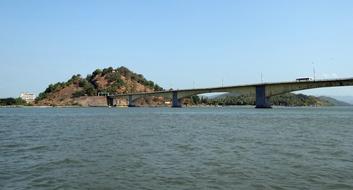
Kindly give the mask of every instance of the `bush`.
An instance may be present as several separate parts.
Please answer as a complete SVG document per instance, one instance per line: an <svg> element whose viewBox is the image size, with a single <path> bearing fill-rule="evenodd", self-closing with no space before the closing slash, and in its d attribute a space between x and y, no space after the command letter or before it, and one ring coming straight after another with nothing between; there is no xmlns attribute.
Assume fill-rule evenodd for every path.
<svg viewBox="0 0 353 190"><path fill-rule="evenodd" d="M36 99L36 101L42 100L46 98L47 97L47 93L41 92L43 93L40 93Z"/></svg>
<svg viewBox="0 0 353 190"><path fill-rule="evenodd" d="M87 82L88 81L92 81L93 79L93 75L92 74L88 74L86 77Z"/></svg>
<svg viewBox="0 0 353 190"><path fill-rule="evenodd" d="M123 67L118 68L117 70L119 73L127 78L132 78L130 77L134 74L127 68L122 66Z"/></svg>
<svg viewBox="0 0 353 190"><path fill-rule="evenodd" d="M154 90L157 91L163 91L164 89L158 85L156 83L154 86Z"/></svg>
<svg viewBox="0 0 353 190"><path fill-rule="evenodd" d="M115 73L110 73L105 76L105 80L106 79L110 82L114 82L120 79L121 78L119 73L117 72L113 72Z"/></svg>
<svg viewBox="0 0 353 190"><path fill-rule="evenodd" d="M71 95L73 96L71 97L75 98L83 96L85 96L85 91L83 90L79 91L77 91Z"/></svg>
<svg viewBox="0 0 353 190"><path fill-rule="evenodd" d="M201 101L200 97L196 95L195 96L191 96L191 100L192 104L199 104Z"/></svg>
<svg viewBox="0 0 353 190"><path fill-rule="evenodd" d="M75 75L73 75L70 80L65 84L68 85L75 83L80 80L81 80L81 75L79 74Z"/></svg>
<svg viewBox="0 0 353 190"><path fill-rule="evenodd" d="M97 93L97 91L92 84L88 83L91 85L86 86L84 89L85 94L89 96L95 96Z"/></svg>
<svg viewBox="0 0 353 190"><path fill-rule="evenodd" d="M97 69L92 73L93 77L94 77L102 73L102 70L98 69Z"/></svg>
<svg viewBox="0 0 353 190"><path fill-rule="evenodd" d="M109 86L109 87L102 91L109 93L109 94L113 94L117 92L118 87L116 83L113 84Z"/></svg>
<svg viewBox="0 0 353 190"><path fill-rule="evenodd" d="M85 88L91 85L86 79L80 79L79 83L79 87Z"/></svg>
<svg viewBox="0 0 353 190"><path fill-rule="evenodd" d="M105 75L109 73L112 73L114 69L111 67L103 69L102 74Z"/></svg>

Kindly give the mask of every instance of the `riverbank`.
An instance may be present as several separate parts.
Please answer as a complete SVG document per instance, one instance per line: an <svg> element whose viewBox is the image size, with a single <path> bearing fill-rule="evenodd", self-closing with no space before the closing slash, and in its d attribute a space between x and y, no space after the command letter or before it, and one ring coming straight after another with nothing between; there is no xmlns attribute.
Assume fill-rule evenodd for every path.
<svg viewBox="0 0 353 190"><path fill-rule="evenodd" d="M0 106L0 108L118 108L130 108L127 106L118 106L114 107L108 106L79 106L75 105L69 106L27 106L17 105L14 105L10 106ZM252 108L256 106L254 105L226 105L222 106L216 105L187 105L189 106L184 106L181 108L229 108L233 107L238 108ZM318 108L337 107L352 107L350 106L336 106L332 105L322 106L324 105L316 106L282 106L274 105L271 107L276 108ZM134 108L172 108L169 106L137 106Z"/></svg>

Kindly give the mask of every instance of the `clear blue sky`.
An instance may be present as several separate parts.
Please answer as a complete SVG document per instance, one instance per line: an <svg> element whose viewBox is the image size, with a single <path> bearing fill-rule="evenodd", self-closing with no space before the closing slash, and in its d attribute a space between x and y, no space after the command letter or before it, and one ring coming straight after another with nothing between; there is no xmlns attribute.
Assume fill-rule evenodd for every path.
<svg viewBox="0 0 353 190"><path fill-rule="evenodd" d="M353 0L265 0L241 0L218 1L196 0L152 0L100 1L58 0L0 0L0 62L1 66L0 85L0 97L18 96L21 91L40 93L51 83L68 80L73 74L79 73L83 75L90 73L97 68L125 66L166 88L186 88L220 86L223 78L224 85L230 85L260 82L262 72L264 81L286 81L305 76L312 76L314 63L318 78L353 77ZM305 91L308 93L328 95L353 95L353 86L342 88Z"/></svg>

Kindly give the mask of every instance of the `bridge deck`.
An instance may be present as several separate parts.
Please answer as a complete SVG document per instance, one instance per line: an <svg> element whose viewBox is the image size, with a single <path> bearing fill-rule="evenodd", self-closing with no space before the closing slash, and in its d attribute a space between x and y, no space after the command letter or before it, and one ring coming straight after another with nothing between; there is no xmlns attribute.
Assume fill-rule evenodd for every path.
<svg viewBox="0 0 353 190"><path fill-rule="evenodd" d="M300 84L314 84L319 83L340 82L353 82L353 78L341 78L339 79L324 79L318 80L298 81L293 81L279 82L261 83L251 84L241 85L229 86L215 87L201 88L185 89L181 89L164 91L146 92L134 93L120 94L110 95L109 97L113 98L116 97L139 96L158 95L169 93L178 92L188 92L203 91L207 92L208 91L220 91L222 90L249 87L264 86L262 85L269 86L281 85Z"/></svg>

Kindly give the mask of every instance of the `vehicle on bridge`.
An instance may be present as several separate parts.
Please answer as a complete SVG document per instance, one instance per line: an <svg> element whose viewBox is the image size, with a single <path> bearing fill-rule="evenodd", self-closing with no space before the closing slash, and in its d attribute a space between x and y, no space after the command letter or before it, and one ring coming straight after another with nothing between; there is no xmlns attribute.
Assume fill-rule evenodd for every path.
<svg viewBox="0 0 353 190"><path fill-rule="evenodd" d="M300 78L297 78L296 80L297 82L306 81L313 81L313 78L309 77L304 77Z"/></svg>

